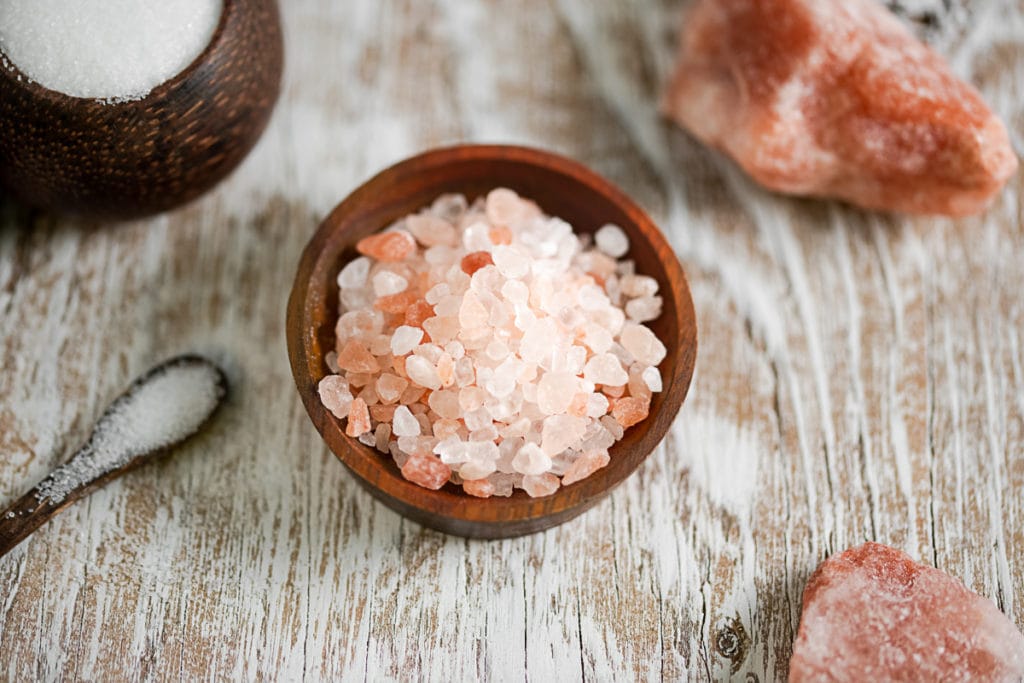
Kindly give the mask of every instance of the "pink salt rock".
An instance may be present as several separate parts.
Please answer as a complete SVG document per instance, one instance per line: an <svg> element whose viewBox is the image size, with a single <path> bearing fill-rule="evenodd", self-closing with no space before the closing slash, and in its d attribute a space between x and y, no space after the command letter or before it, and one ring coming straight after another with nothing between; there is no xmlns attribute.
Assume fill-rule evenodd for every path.
<svg viewBox="0 0 1024 683"><path fill-rule="evenodd" d="M869 208L904 212L961 216L982 211L1018 167L1004 126L973 87L959 80L940 56L919 41L881 3L873 0L699 0L686 15L676 71L662 102L663 111L705 143L725 150L756 180L771 189L792 194L835 197Z"/></svg>
<svg viewBox="0 0 1024 683"><path fill-rule="evenodd" d="M409 308L417 302L418 296L409 289L392 295L378 297L373 304L375 309L388 313L404 316Z"/></svg>
<svg viewBox="0 0 1024 683"><path fill-rule="evenodd" d="M606 466L610 461L610 456L606 449L595 450L587 451L578 456L569 467L562 478L561 485L566 486L586 478L598 470Z"/></svg>
<svg viewBox="0 0 1024 683"><path fill-rule="evenodd" d="M457 241L457 234L455 228L445 220L428 214L421 214L408 216L405 222L411 234L422 244L426 247L430 247L439 245L454 246Z"/></svg>
<svg viewBox="0 0 1024 683"><path fill-rule="evenodd" d="M369 406L369 412L372 418L378 422L390 422L393 418L397 405L395 404L378 404L376 405Z"/></svg>
<svg viewBox="0 0 1024 683"><path fill-rule="evenodd" d="M481 498L488 498L495 494L496 487L489 479L465 480L462 485L465 492L470 495Z"/></svg>
<svg viewBox="0 0 1024 683"><path fill-rule="evenodd" d="M410 456L401 469L402 476L412 482L428 489L437 490L444 486L451 476L451 469L435 456L426 454L416 454Z"/></svg>
<svg viewBox="0 0 1024 683"><path fill-rule="evenodd" d="M364 345L351 338L338 352L337 363L341 369L355 373L363 374L376 373L381 369L377 360Z"/></svg>
<svg viewBox="0 0 1024 683"><path fill-rule="evenodd" d="M507 226L500 226L492 227L488 233L488 236L492 244L497 245L506 245L511 244L513 237L512 231Z"/></svg>
<svg viewBox="0 0 1024 683"><path fill-rule="evenodd" d="M612 403L612 416L624 429L632 426L638 423L647 417L649 413L649 399L635 397L617 398Z"/></svg>
<svg viewBox="0 0 1024 683"><path fill-rule="evenodd" d="M353 437L357 437L370 431L371 427L370 418L367 405L362 398L356 397L351 404L346 427L346 435Z"/></svg>
<svg viewBox="0 0 1024 683"><path fill-rule="evenodd" d="M809 681L957 681L1016 682L1024 679L1024 637L991 601L968 590L960 581L938 570L916 562L898 550L876 543L867 543L826 559L811 576L803 596L803 610L790 664L790 683Z"/></svg>
<svg viewBox="0 0 1024 683"><path fill-rule="evenodd" d="M339 419L347 417L353 398L350 391L348 382L342 377L335 375L327 375L318 383L318 392L322 403L332 414Z"/></svg>
<svg viewBox="0 0 1024 683"><path fill-rule="evenodd" d="M356 244L356 248L359 253L376 259L383 262L398 262L403 261L417 248L412 236L405 231L397 230L398 231L385 232L371 235L362 239Z"/></svg>
<svg viewBox="0 0 1024 683"><path fill-rule="evenodd" d="M523 477L522 487L530 497L544 497L552 494L559 488L560 480L552 474L547 473L538 475L527 475Z"/></svg>
<svg viewBox="0 0 1024 683"><path fill-rule="evenodd" d="M486 265L493 265L494 262L490 253L486 251L476 251L468 254L462 258L460 265L462 271L471 276Z"/></svg>
<svg viewBox="0 0 1024 683"><path fill-rule="evenodd" d="M423 322L434 315L434 307L425 301L421 299L411 304L405 311L404 316L404 321L405 325L415 327L422 327Z"/></svg>

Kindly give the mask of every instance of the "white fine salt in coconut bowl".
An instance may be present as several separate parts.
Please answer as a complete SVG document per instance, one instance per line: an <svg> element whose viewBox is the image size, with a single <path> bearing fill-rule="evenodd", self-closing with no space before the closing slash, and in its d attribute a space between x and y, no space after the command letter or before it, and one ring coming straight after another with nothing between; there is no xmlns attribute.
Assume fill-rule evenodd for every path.
<svg viewBox="0 0 1024 683"><path fill-rule="evenodd" d="M95 217L134 217L158 212L182 204L215 185L245 157L264 129L279 93L283 51L280 21L274 0L0 0L0 183L17 199L40 208Z"/></svg>
<svg viewBox="0 0 1024 683"><path fill-rule="evenodd" d="M184 70L208 45L218 24L223 8L222 0L13 0L0 0L0 48L5 56L4 68L15 66L25 75L46 88L75 97L122 100L141 99L157 86Z"/></svg>

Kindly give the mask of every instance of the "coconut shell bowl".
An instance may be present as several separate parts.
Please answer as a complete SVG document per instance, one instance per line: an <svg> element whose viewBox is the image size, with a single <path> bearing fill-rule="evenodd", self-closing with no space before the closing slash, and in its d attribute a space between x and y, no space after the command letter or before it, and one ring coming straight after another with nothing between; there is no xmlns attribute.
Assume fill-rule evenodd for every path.
<svg viewBox="0 0 1024 683"><path fill-rule="evenodd" d="M45 88L21 73L8 59L0 72L0 182L10 195L24 203L50 211L92 218L135 218L160 212L183 204L211 188L239 164L263 133L279 93L283 59L282 33L276 0L224 0L222 14L208 46L186 69L137 100L117 102L71 96Z"/></svg>
<svg viewBox="0 0 1024 683"><path fill-rule="evenodd" d="M596 504L639 467L665 436L687 393L695 364L697 337L693 305L687 282L674 252L652 220L620 190L576 162L543 151L513 146L459 146L426 152L387 169L358 188L326 217L303 253L288 304L286 330L290 362L298 391L311 420L329 447L363 487L384 504L416 522L454 535L484 538L511 537L540 531L571 519ZM405 480L392 459L346 435L344 423L323 407L317 391L319 381L330 372L324 355L335 347L335 327L339 306L336 278L342 266L357 256L355 242L430 204L438 195L455 192L465 194L470 201L501 185L537 202L547 214L567 220L577 232L592 233L608 222L618 224L628 235L631 246L626 257L635 260L637 271L655 278L664 301L662 316L648 324L668 350L660 367L664 391L654 394L648 418L626 430L624 438L610 449L610 464L581 481L560 488L551 496L532 498L518 488L510 497L473 498L451 483L434 492Z"/></svg>

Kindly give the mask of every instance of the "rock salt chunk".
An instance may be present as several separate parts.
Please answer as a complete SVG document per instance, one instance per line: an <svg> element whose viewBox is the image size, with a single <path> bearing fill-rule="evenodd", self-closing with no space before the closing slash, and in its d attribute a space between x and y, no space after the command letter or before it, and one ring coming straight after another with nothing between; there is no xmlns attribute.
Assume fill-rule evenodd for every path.
<svg viewBox="0 0 1024 683"><path fill-rule="evenodd" d="M592 393L587 396L586 411L586 416L594 418L598 418L606 414L609 407L608 399L602 394L598 393Z"/></svg>
<svg viewBox="0 0 1024 683"><path fill-rule="evenodd" d="M431 390L436 390L441 388L441 379L435 366L427 359L417 355L412 355L406 361L406 370L409 377L412 381L421 386Z"/></svg>
<svg viewBox="0 0 1024 683"><path fill-rule="evenodd" d="M338 351L338 364L340 368L350 372L359 373L376 373L381 369L377 360L364 345L355 339L351 339Z"/></svg>
<svg viewBox="0 0 1024 683"><path fill-rule="evenodd" d="M374 433L374 447L382 453L387 453L389 452L388 448L391 434L391 425L387 423L378 424Z"/></svg>
<svg viewBox="0 0 1024 683"><path fill-rule="evenodd" d="M465 328L478 328L484 326L487 322L488 316L488 312L478 296L473 291L468 291L463 297L458 316L459 323Z"/></svg>
<svg viewBox="0 0 1024 683"><path fill-rule="evenodd" d="M431 247L439 245L455 246L457 242L457 233L454 227L445 219L427 214L410 215L405 219L406 226L414 238L425 247Z"/></svg>
<svg viewBox="0 0 1024 683"><path fill-rule="evenodd" d="M624 386L628 380L628 375L620 360L612 354L606 353L593 356L585 365L583 371L583 377L592 383L612 386Z"/></svg>
<svg viewBox="0 0 1024 683"><path fill-rule="evenodd" d="M412 455L401 468L401 472L404 478L423 487L433 490L437 490L444 486L451 476L451 469L437 458L430 455Z"/></svg>
<svg viewBox="0 0 1024 683"><path fill-rule="evenodd" d="M401 325L396 329L391 338L390 343L390 348L393 355L399 356L408 354L420 343L423 337L423 330L409 325Z"/></svg>
<svg viewBox="0 0 1024 683"><path fill-rule="evenodd" d="M607 224L599 229L595 234L595 244L603 253L613 258L619 258L623 256L628 252L630 244L628 237L624 231L618 226L611 224Z"/></svg>
<svg viewBox="0 0 1024 683"><path fill-rule="evenodd" d="M662 378L661 374L656 367L646 367L642 372L641 377L651 392L660 392L663 388Z"/></svg>
<svg viewBox="0 0 1024 683"><path fill-rule="evenodd" d="M323 378L318 385L318 392L322 403L335 417L342 419L347 417L353 399L348 383L343 377L336 375L328 375Z"/></svg>
<svg viewBox="0 0 1024 683"><path fill-rule="evenodd" d="M515 248L507 246L496 246L491 254L494 264L502 275L507 278L517 280L526 276L530 270L530 262L528 256L523 254Z"/></svg>
<svg viewBox="0 0 1024 683"><path fill-rule="evenodd" d="M633 299L626 304L625 309L627 317L636 322L645 322L657 319L661 315L663 303L661 296L651 296Z"/></svg>
<svg viewBox="0 0 1024 683"><path fill-rule="evenodd" d="M346 435L353 437L357 437L369 431L371 427L370 419L367 405L362 398L357 397L351 402L346 429Z"/></svg>
<svg viewBox="0 0 1024 683"><path fill-rule="evenodd" d="M436 316L424 320L422 324L423 328L430 337L432 341L437 344L447 344L453 340L460 330L458 317L450 316Z"/></svg>
<svg viewBox="0 0 1024 683"><path fill-rule="evenodd" d="M435 314L434 307L423 300L416 300L410 307L406 309L404 316L404 323L406 326L421 327L424 321Z"/></svg>
<svg viewBox="0 0 1024 683"><path fill-rule="evenodd" d="M658 283L654 278L642 275L625 275L621 278L619 287L621 292L626 296L631 298L640 297L647 297L654 296L658 290Z"/></svg>
<svg viewBox="0 0 1024 683"><path fill-rule="evenodd" d="M371 264L371 260L361 255L347 264L338 274L337 281L339 288L344 289L356 289L364 287L366 284Z"/></svg>
<svg viewBox="0 0 1024 683"><path fill-rule="evenodd" d="M460 407L460 399L459 392L449 390L433 391L428 400L429 407L440 417L450 419L459 419L462 415L462 411Z"/></svg>
<svg viewBox="0 0 1024 683"><path fill-rule="evenodd" d="M540 212L535 204L523 199L513 191L505 188L497 188L488 193L486 200L486 210L487 218L496 226L510 227L513 231L521 229L534 219L540 216Z"/></svg>
<svg viewBox="0 0 1024 683"><path fill-rule="evenodd" d="M517 452L512 461L512 465L515 471L525 475L539 475L545 473L551 468L552 462L551 458L542 449L536 445L531 443L527 443Z"/></svg>
<svg viewBox="0 0 1024 683"><path fill-rule="evenodd" d="M558 478L551 474L542 474L533 476L529 475L523 477L522 488L532 497L543 497L553 494L559 487L560 483Z"/></svg>
<svg viewBox="0 0 1024 683"><path fill-rule="evenodd" d="M567 469L561 481L562 485L566 486L579 481L589 476L598 470L606 466L610 461L610 457L607 450L602 449L600 450L592 450L583 452Z"/></svg>
<svg viewBox="0 0 1024 683"><path fill-rule="evenodd" d="M409 384L407 380L399 376L388 373L384 373L377 379L376 386L376 393L382 403L389 404L397 402Z"/></svg>
<svg viewBox="0 0 1024 683"><path fill-rule="evenodd" d="M408 286L408 281L404 278L397 274L386 270L381 270L373 276L372 281L374 292L378 297L389 296L404 291Z"/></svg>
<svg viewBox="0 0 1024 683"><path fill-rule="evenodd" d="M407 406L399 406L396 410L393 417L392 426L394 434L399 437L408 436L419 436L421 433L421 426L418 420L412 414Z"/></svg>
<svg viewBox="0 0 1024 683"><path fill-rule="evenodd" d="M544 452L550 456L556 455L580 441L584 433L587 423L587 419L563 414L550 416L544 419L543 426L541 447Z"/></svg>
<svg viewBox="0 0 1024 683"><path fill-rule="evenodd" d="M615 399L612 404L612 415L617 422L625 429L634 425L646 418L649 412L649 401L642 398L634 397L623 398Z"/></svg>
<svg viewBox="0 0 1024 683"><path fill-rule="evenodd" d="M471 276L484 267L494 263L490 253L486 251L477 251L469 253L462 258L460 265L462 271Z"/></svg>
<svg viewBox="0 0 1024 683"><path fill-rule="evenodd" d="M620 337L620 342L625 350L637 361L646 365L657 366L665 357L667 352L665 347L648 327L634 323L626 323L623 327Z"/></svg>
<svg viewBox="0 0 1024 683"><path fill-rule="evenodd" d="M548 372L540 379L537 389L537 403L541 411L549 415L553 415L566 412L575 394L578 384L576 375L562 372Z"/></svg>
<svg viewBox="0 0 1024 683"><path fill-rule="evenodd" d="M463 489L468 495L480 498L487 498L493 496L497 487L488 479L478 479L476 480L467 480L462 483Z"/></svg>
<svg viewBox="0 0 1024 683"><path fill-rule="evenodd" d="M968 590L960 581L934 568L916 562L899 550L875 543L868 543L827 558L812 575L803 594L803 610L790 664L790 682L835 680L854 681L1024 681L1024 637L991 601Z"/></svg>
<svg viewBox="0 0 1024 683"><path fill-rule="evenodd" d="M340 317L335 327L335 333L339 342L343 340L356 339L362 341L367 341L375 335L379 334L383 328L383 316L377 311L358 310L347 312Z"/></svg>
<svg viewBox="0 0 1024 683"><path fill-rule="evenodd" d="M360 239L355 248L362 254L383 262L399 262L404 260L415 251L416 246L412 236L407 232L401 230L379 233Z"/></svg>

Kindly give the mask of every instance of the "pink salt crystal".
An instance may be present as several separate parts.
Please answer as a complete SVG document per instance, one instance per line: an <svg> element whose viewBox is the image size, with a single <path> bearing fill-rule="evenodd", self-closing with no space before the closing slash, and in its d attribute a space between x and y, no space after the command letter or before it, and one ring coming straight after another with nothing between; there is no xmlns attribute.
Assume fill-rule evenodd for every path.
<svg viewBox="0 0 1024 683"><path fill-rule="evenodd" d="M380 313L373 311L358 310L348 312L340 316L335 328L335 333L338 340L347 340L352 339L367 340L380 332L383 324L383 318Z"/></svg>
<svg viewBox="0 0 1024 683"><path fill-rule="evenodd" d="M374 376L368 373L360 373L346 372L346 379L351 387L356 388L365 386L374 380Z"/></svg>
<svg viewBox="0 0 1024 683"><path fill-rule="evenodd" d="M437 458L432 455L417 454L410 456L406 462L401 468L401 472L404 478L416 484L432 490L437 490L444 486L451 476L451 469Z"/></svg>
<svg viewBox="0 0 1024 683"><path fill-rule="evenodd" d="M625 395L626 388L625 385L617 386L610 386L606 385L601 387L601 392L610 399L620 398Z"/></svg>
<svg viewBox="0 0 1024 683"><path fill-rule="evenodd" d="M458 317L450 316L435 316L422 321L423 328L429 335L432 342L439 344L446 344L454 339L460 330Z"/></svg>
<svg viewBox="0 0 1024 683"><path fill-rule="evenodd" d="M523 477L522 487L530 497L543 497L553 494L559 487L560 483L558 478L551 474L543 474L539 475L527 475Z"/></svg>
<svg viewBox="0 0 1024 683"><path fill-rule="evenodd" d="M405 220L407 228L416 240L426 247L441 245L454 246L457 241L457 234L455 228L447 220L426 214L408 216Z"/></svg>
<svg viewBox="0 0 1024 683"><path fill-rule="evenodd" d="M587 396L586 411L586 416L594 418L598 418L606 414L609 406L609 401L605 395L598 393L592 393Z"/></svg>
<svg viewBox="0 0 1024 683"><path fill-rule="evenodd" d="M493 225L508 227L514 229L520 228L530 221L540 216L540 212L534 203L522 200L514 191L504 188L497 188L488 193L486 200L486 209L487 217Z"/></svg>
<svg viewBox="0 0 1024 683"><path fill-rule="evenodd" d="M399 406L395 411L392 422L392 427L393 431L396 436L418 436L421 432L421 427L419 423L406 406Z"/></svg>
<svg viewBox="0 0 1024 683"><path fill-rule="evenodd" d="M812 575L803 594L803 609L790 663L790 682L837 680L856 681L1024 681L1024 637L991 601L970 591L958 580L934 568L916 562L899 550L875 543L867 543L826 559Z"/></svg>
<svg viewBox="0 0 1024 683"><path fill-rule="evenodd" d="M476 480L467 480L462 483L463 489L467 494L480 498L487 498L492 496L495 492L495 485L487 479L478 479Z"/></svg>
<svg viewBox="0 0 1024 683"><path fill-rule="evenodd" d="M404 278L392 272L385 270L381 270L374 275L372 279L372 283L375 295L379 297L392 295L404 291L409 285L408 281Z"/></svg>
<svg viewBox="0 0 1024 683"><path fill-rule="evenodd" d="M437 362L437 373L443 387L449 387L453 385L454 381L454 361L447 352L443 352L440 356Z"/></svg>
<svg viewBox="0 0 1024 683"><path fill-rule="evenodd" d="M460 387L465 387L471 384L475 381L476 375L473 362L469 357L464 357L456 361L453 373L456 385Z"/></svg>
<svg viewBox="0 0 1024 683"><path fill-rule="evenodd" d="M654 296L658 290L658 285L656 280L652 277L641 275L626 275L620 281L620 290L625 296L633 298Z"/></svg>
<svg viewBox="0 0 1024 683"><path fill-rule="evenodd" d="M562 485L566 486L579 481L589 476L598 470L606 466L610 461L608 450L601 450L593 450L584 452L576 458L566 471L561 481Z"/></svg>
<svg viewBox="0 0 1024 683"><path fill-rule="evenodd" d="M389 404L397 402L404 391L410 383L405 379L389 373L384 373L377 379L376 386L376 393L382 403Z"/></svg>
<svg viewBox="0 0 1024 683"><path fill-rule="evenodd" d="M394 412L397 407L395 404L376 404L378 405L369 406L369 411L372 418L378 422L390 422L393 418Z"/></svg>
<svg viewBox="0 0 1024 683"><path fill-rule="evenodd" d="M463 416L463 420L467 428L472 431L484 428L492 424L492 420L488 411L484 408L478 408L477 410L466 412Z"/></svg>
<svg viewBox="0 0 1024 683"><path fill-rule="evenodd" d="M461 325L465 328L476 328L481 327L486 324L488 317L488 311L474 292L468 291L464 296L459 311L458 318Z"/></svg>
<svg viewBox="0 0 1024 683"><path fill-rule="evenodd" d="M358 257L350 262L341 269L337 278L337 283L340 289L353 289L365 287L371 264L370 260L365 257Z"/></svg>
<svg viewBox="0 0 1024 683"><path fill-rule="evenodd" d="M420 327L425 320L433 316L435 312L433 306L423 300L417 300L408 307L404 313L404 319L405 325L413 327Z"/></svg>
<svg viewBox="0 0 1024 683"><path fill-rule="evenodd" d="M427 390L420 386L410 385L403 393L399 400L400 404L407 405L414 404L419 401Z"/></svg>
<svg viewBox="0 0 1024 683"><path fill-rule="evenodd" d="M369 406L375 405L380 402L379 397L376 392L376 389L374 383L369 383L361 390L358 396L360 398Z"/></svg>
<svg viewBox="0 0 1024 683"><path fill-rule="evenodd" d="M531 421L524 417L510 423L499 431L501 435L504 439L511 439L525 436L528 432L531 426Z"/></svg>
<svg viewBox="0 0 1024 683"><path fill-rule="evenodd" d="M468 254L462 258L460 265L461 269L466 273L471 276L485 266L494 264L490 253L486 251L477 251Z"/></svg>
<svg viewBox="0 0 1024 683"><path fill-rule="evenodd" d="M415 242L410 234L404 231L398 230L371 235L358 241L355 248L362 254L383 262L398 262L403 261L414 252L416 247Z"/></svg>
<svg viewBox="0 0 1024 683"><path fill-rule="evenodd" d="M549 372L540 379L537 389L537 404L544 413L552 415L566 412L575 394L578 383L575 376L569 373Z"/></svg>
<svg viewBox="0 0 1024 683"><path fill-rule="evenodd" d="M530 262L529 257L513 247L507 246L496 246L491 254L493 262L500 274L507 278L514 279L524 278L530 272Z"/></svg>
<svg viewBox="0 0 1024 683"><path fill-rule="evenodd" d="M642 398L634 397L627 397L614 400L612 404L612 416L624 429L633 426L648 416L649 410L649 401Z"/></svg>
<svg viewBox="0 0 1024 683"><path fill-rule="evenodd" d="M470 459L459 467L459 473L464 479L471 480L482 479L495 472L496 468L495 459L481 458L476 459ZM495 446L491 442L490 446Z"/></svg>
<svg viewBox="0 0 1024 683"><path fill-rule="evenodd" d="M373 303L374 308L383 312L398 315L405 315L408 309L417 302L417 295L408 289L407 290L394 294L377 298Z"/></svg>
<svg viewBox="0 0 1024 683"><path fill-rule="evenodd" d="M488 233L489 240L495 245L507 245L512 243L514 235L510 229L504 226L500 226L496 227L492 227Z"/></svg>
<svg viewBox="0 0 1024 683"><path fill-rule="evenodd" d="M436 367L429 360L418 355L412 355L407 358L406 363L406 371L410 379L421 386L434 390L441 388L442 383Z"/></svg>
<svg viewBox="0 0 1024 683"><path fill-rule="evenodd" d="M353 398L350 392L348 383L344 378L337 375L327 375L318 383L318 392L322 403L334 416L340 419L347 417Z"/></svg>
<svg viewBox="0 0 1024 683"><path fill-rule="evenodd" d="M618 358L610 353L594 355L585 365L583 371L583 377L592 383L612 386L620 386L625 385L629 378L627 373Z"/></svg>
<svg viewBox="0 0 1024 683"><path fill-rule="evenodd" d="M542 435L541 449L550 456L560 453L580 440L586 428L586 419L563 414L550 416L544 419Z"/></svg>
<svg viewBox="0 0 1024 683"><path fill-rule="evenodd" d="M526 443L517 453L512 460L512 465L515 471L525 475L537 475L542 474L548 471L552 464L551 458L538 446L532 443Z"/></svg>
<svg viewBox="0 0 1024 683"><path fill-rule="evenodd" d="M660 296L635 298L626 304L625 309L627 317L636 322L645 322L654 320L661 316L663 302Z"/></svg>
<svg viewBox="0 0 1024 683"><path fill-rule="evenodd" d="M357 373L375 373L379 371L380 367L377 360L362 343L352 339L347 342L338 352L338 363L339 367L347 371Z"/></svg>
<svg viewBox="0 0 1024 683"><path fill-rule="evenodd" d="M371 427L369 414L367 405L361 398L357 397L352 401L346 427L346 435L353 437L357 437L369 431Z"/></svg>
<svg viewBox="0 0 1024 683"><path fill-rule="evenodd" d="M653 392L659 392L663 390L663 386L661 374L656 367L645 367L641 375L643 380L649 389Z"/></svg>
<svg viewBox="0 0 1024 683"><path fill-rule="evenodd" d="M458 434L461 426L458 420L452 419L439 419L433 423L433 434L438 440L443 440Z"/></svg>
<svg viewBox="0 0 1024 683"><path fill-rule="evenodd" d="M398 446L396 441L391 441L388 445L388 450L397 466L401 469L405 465L409 458L408 454L402 452Z"/></svg>
<svg viewBox="0 0 1024 683"><path fill-rule="evenodd" d="M388 423L383 423L378 424L374 433L374 447L379 451L383 453L387 453L391 434L391 427Z"/></svg>
<svg viewBox="0 0 1024 683"><path fill-rule="evenodd" d="M462 238L463 246L467 252L481 251L489 251L493 246L490 240L490 227L484 222L475 222L466 227L463 233Z"/></svg>
<svg viewBox="0 0 1024 683"><path fill-rule="evenodd" d="M475 386L466 386L459 390L458 398L461 411L468 412L476 410L482 406L487 394L483 389Z"/></svg>
<svg viewBox="0 0 1024 683"><path fill-rule="evenodd" d="M529 297L529 289L526 284L518 280L512 280L510 279L503 284L500 291L502 296L508 301L514 303L525 303ZM497 251L495 255L497 258Z"/></svg>
<svg viewBox="0 0 1024 683"><path fill-rule="evenodd" d="M643 366L635 363L630 369L629 376L628 388L630 396L649 402L652 396L652 391L647 385L642 376Z"/></svg>
<svg viewBox="0 0 1024 683"><path fill-rule="evenodd" d="M404 452L410 455L426 455L431 454L432 448L436 445L437 441L432 437L416 436L400 436L397 440L400 449Z"/></svg>
<svg viewBox="0 0 1024 683"><path fill-rule="evenodd" d="M628 252L630 244L628 237L624 231L618 226L611 224L607 224L598 230L595 234L595 244L603 253L613 258L620 258Z"/></svg>
<svg viewBox="0 0 1024 683"><path fill-rule="evenodd" d="M330 350L325 354L324 359L325 363L331 372L337 374L341 372L341 368L337 364L337 350Z"/></svg>
<svg viewBox="0 0 1024 683"><path fill-rule="evenodd" d="M419 344L423 337L423 330L409 325L402 325L396 328L390 340L390 348L392 353L397 356L408 354Z"/></svg>
<svg viewBox="0 0 1024 683"><path fill-rule="evenodd" d="M429 407L440 417L450 419L458 419L462 414L460 407L459 393L455 391L446 390L432 392L428 400Z"/></svg>
<svg viewBox="0 0 1024 683"><path fill-rule="evenodd" d="M587 416L587 411L588 399L591 394L587 393L575 393L566 410L567 413L578 417L583 417Z"/></svg>
<svg viewBox="0 0 1024 683"><path fill-rule="evenodd" d="M666 356L666 348L650 329L645 326L634 323L626 323L623 327L620 337L620 342L627 352L637 361L646 365L657 366Z"/></svg>
<svg viewBox="0 0 1024 683"><path fill-rule="evenodd" d="M604 354L611 348L613 341L611 333L605 328L595 323L590 322L583 325L583 335L582 342L596 354Z"/></svg>

